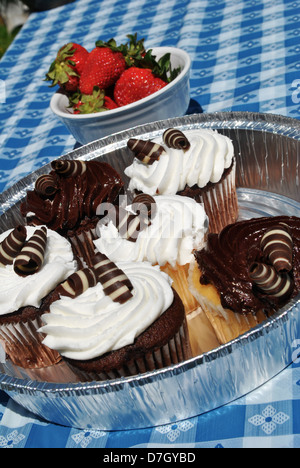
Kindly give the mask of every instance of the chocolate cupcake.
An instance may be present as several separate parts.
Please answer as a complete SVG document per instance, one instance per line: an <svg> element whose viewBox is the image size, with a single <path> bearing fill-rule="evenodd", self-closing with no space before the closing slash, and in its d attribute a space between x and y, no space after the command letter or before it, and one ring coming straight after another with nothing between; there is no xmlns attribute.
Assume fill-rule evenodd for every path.
<svg viewBox="0 0 300 468"><path fill-rule="evenodd" d="M209 234L206 248L195 253L195 263L190 271L190 288L212 324L220 342L225 343L235 338L271 316L283 307L300 292L300 219L296 217L278 216L277 217L259 218L235 223L227 227L219 234Z"/></svg>
<svg viewBox="0 0 300 468"><path fill-rule="evenodd" d="M118 173L108 163L96 161L81 161L57 160L52 162L52 171L38 178L33 191L28 191L26 199L21 206L21 212L28 224L36 226L45 225L50 229L64 235L70 230L76 230L84 219L91 219L95 217L99 205L104 202L118 204L119 195L124 191L123 183Z"/></svg>
<svg viewBox="0 0 300 468"><path fill-rule="evenodd" d="M52 303L49 313L42 317L45 324L39 331L47 336L42 343L59 352L77 375L80 380L104 380L136 374L161 368L188 359L191 355L183 305L178 295L171 287L169 277L148 263L138 262L121 262L114 264L104 255L98 253L94 259L94 268L86 268L59 288L60 299Z"/></svg>
<svg viewBox="0 0 300 468"><path fill-rule="evenodd" d="M203 129L189 130L182 132L177 129L167 129L160 138L150 141L132 139L128 140L128 146L135 156L133 163L125 169L125 174L130 178L129 190L136 192L141 192L151 195L180 195L190 197L203 204L209 220L209 231L218 233L228 224L235 222L238 217L238 207L236 189L236 163L233 145L230 139L215 131Z"/></svg>
<svg viewBox="0 0 300 468"><path fill-rule="evenodd" d="M94 246L101 252L107 255L113 261L146 261L158 266L173 279L172 287L176 290L184 304L187 316L199 305L189 290L188 283L188 273L190 264L193 258L193 251L204 247L207 232L208 220L203 207L194 200L190 198L176 195L170 196L161 195L152 197L148 195L142 194L135 197L130 205L111 209L107 216L99 222L95 234Z"/></svg>
<svg viewBox="0 0 300 468"><path fill-rule="evenodd" d="M41 325L41 316L48 309L53 298L53 291L57 285L75 271L77 267L69 242L57 233L48 229L44 226L36 227L29 227L19 226L0 235L0 340L9 358L15 365L25 368L37 368L49 366L57 362L61 359L58 353L48 348L42 344L42 336L37 331Z"/></svg>

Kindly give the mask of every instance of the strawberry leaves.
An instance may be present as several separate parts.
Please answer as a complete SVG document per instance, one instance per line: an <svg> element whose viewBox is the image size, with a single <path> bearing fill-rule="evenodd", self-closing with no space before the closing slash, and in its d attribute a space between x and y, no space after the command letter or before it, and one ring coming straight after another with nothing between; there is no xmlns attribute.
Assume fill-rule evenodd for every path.
<svg viewBox="0 0 300 468"><path fill-rule="evenodd" d="M152 49L150 49L141 60L137 62L136 66L140 68L144 68L151 69L152 73L156 76L160 78L164 81L168 83L172 81L178 76L181 71L181 66L173 70L171 63L171 55L172 54L168 53L164 55L157 61L155 56L152 53Z"/></svg>
<svg viewBox="0 0 300 468"><path fill-rule="evenodd" d="M99 40L96 43L96 47L106 47L110 48L113 52L121 52L125 59L126 63L128 67L135 66L137 60L142 60L143 56L145 53L144 43L144 39L137 40L137 32L133 35L129 35L125 36L130 40L126 44L122 44L119 46L117 46L116 42L113 38L106 42Z"/></svg>
<svg viewBox="0 0 300 468"><path fill-rule="evenodd" d="M171 53L166 54L158 60L156 60L156 56L152 53L152 49L146 51L144 45L144 39L137 40L137 32L133 35L129 35L125 36L130 40L125 44L117 45L115 40L111 39L107 42L100 40L96 42L96 47L107 47L116 52L121 52L125 59L127 67L135 67L139 68L150 69L155 76L160 78L165 82L169 83L175 79L181 71L181 67L173 69L171 63Z"/></svg>
<svg viewBox="0 0 300 468"><path fill-rule="evenodd" d="M50 67L44 81L51 81L50 88L59 85L64 91L76 91L79 81L79 77L81 73L89 54L87 50L80 45L71 42L61 47L55 59L50 66Z"/></svg>

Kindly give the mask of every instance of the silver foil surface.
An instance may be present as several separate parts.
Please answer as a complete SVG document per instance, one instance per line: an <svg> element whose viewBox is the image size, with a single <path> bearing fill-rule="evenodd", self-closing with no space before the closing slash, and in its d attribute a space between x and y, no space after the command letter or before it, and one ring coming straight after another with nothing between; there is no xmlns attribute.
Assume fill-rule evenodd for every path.
<svg viewBox="0 0 300 468"><path fill-rule="evenodd" d="M153 372L106 382L72 383L72 376L68 374L63 363L54 366L52 379L50 369L35 371L27 371L13 366L8 362L0 364L0 387L18 403L42 418L58 424L80 428L96 428L104 430L125 430L166 424L198 415L230 402L250 392L276 375L292 362L297 349L300 332L300 295L271 318L234 341L175 366ZM125 167L131 163L132 155L127 148L127 139L134 137L147 139L158 136L164 128L175 127L182 129L207 128L216 129L233 139L237 157L237 180L241 219L286 214L300 217L300 121L269 114L235 113L217 113L187 116L137 127L99 140L71 152L62 158L88 160L97 159L109 162L122 174ZM19 182L0 196L0 233L24 221L19 212L20 203L39 175L50 172L49 164Z"/></svg>

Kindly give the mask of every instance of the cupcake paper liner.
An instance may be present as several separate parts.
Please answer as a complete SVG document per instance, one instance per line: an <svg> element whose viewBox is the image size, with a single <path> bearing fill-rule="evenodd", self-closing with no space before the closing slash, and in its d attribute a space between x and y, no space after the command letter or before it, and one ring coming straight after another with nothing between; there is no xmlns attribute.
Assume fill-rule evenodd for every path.
<svg viewBox="0 0 300 468"><path fill-rule="evenodd" d="M164 368L184 361L192 357L192 353L190 345L188 329L186 321L184 321L179 330L165 345L140 357L131 360L124 366L120 368L105 372L87 372L80 369L73 364L68 362L69 367L81 382L98 380L102 381L116 379L123 377L135 376L135 375Z"/></svg>
<svg viewBox="0 0 300 468"><path fill-rule="evenodd" d="M42 325L41 317L37 316L34 320L25 321L17 323L9 323L0 325L0 340L9 358L15 365L25 368L40 368L50 366L57 363L62 359L58 352L51 349L42 344L43 335L37 331Z"/></svg>
<svg viewBox="0 0 300 468"><path fill-rule="evenodd" d="M169 275L173 282L172 286L176 291L180 297L184 305L186 314L187 315L191 313L200 306L197 301L190 291L188 281L189 269L190 265L188 264L181 266L182 265L177 265L174 267L167 263L167 264L159 269Z"/></svg>
<svg viewBox="0 0 300 468"><path fill-rule="evenodd" d="M215 304L201 293L197 288L197 284L199 283L201 275L196 260L191 263L189 274L189 286L192 293L197 300L199 305L205 313L215 332L217 339L221 344L225 344L241 335L261 323L267 318L264 312L260 311L255 314L236 313L228 309L223 308L221 304Z"/></svg>
<svg viewBox="0 0 300 468"><path fill-rule="evenodd" d="M187 316L187 321L189 332L190 343L193 356L194 357L201 355L214 349L218 348L221 344L217 338L215 331L202 308L198 306L199 307Z"/></svg>
<svg viewBox="0 0 300 468"><path fill-rule="evenodd" d="M215 331L217 338L221 344L225 344L229 342L253 328L264 321L266 317L262 311L257 314L250 314L234 313L233 311L216 306L205 299L201 299L201 306Z"/></svg>
<svg viewBox="0 0 300 468"><path fill-rule="evenodd" d="M195 199L199 203L203 203L205 211L209 219L209 232L214 233L218 233L229 224L236 222L239 212L238 202L236 188L236 162L234 162L232 168L227 175L218 183L213 185L209 188L202 190L198 188L194 189L190 188L187 194L185 191L178 193L180 194L188 196Z"/></svg>
<svg viewBox="0 0 300 468"><path fill-rule="evenodd" d="M218 233L229 224L236 222L239 213L235 182L236 172L235 165L232 170L224 180L204 193L202 199L206 213L209 219L209 232Z"/></svg>

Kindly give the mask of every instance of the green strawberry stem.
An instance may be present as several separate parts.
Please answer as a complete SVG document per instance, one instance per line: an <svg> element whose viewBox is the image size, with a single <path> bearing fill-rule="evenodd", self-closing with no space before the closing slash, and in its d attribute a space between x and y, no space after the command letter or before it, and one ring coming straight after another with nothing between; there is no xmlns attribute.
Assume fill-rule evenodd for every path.
<svg viewBox="0 0 300 468"><path fill-rule="evenodd" d="M107 110L105 107L105 92L99 88L95 86L94 90L92 95L86 95L79 93L73 93L73 95L69 97L69 107L72 108L77 109L78 112L82 114L86 114L98 112L102 112Z"/></svg>
<svg viewBox="0 0 300 468"><path fill-rule="evenodd" d="M172 67L170 58L172 54L168 53L164 55L157 61L155 56L152 53L152 49L149 49L146 54L141 61L138 62L136 66L140 68L146 68L151 69L154 75L160 78L165 82L169 83L175 79L179 74L181 70L181 67L174 69Z"/></svg>
<svg viewBox="0 0 300 468"><path fill-rule="evenodd" d="M100 40L96 42L96 47L109 47L114 51L121 52L125 58L126 63L128 67L133 67L151 69L154 75L169 83L177 77L181 71L181 67L173 69L171 64L170 53L168 53L163 56L157 61L155 56L152 53L152 48L146 52L144 45L144 39L137 40L137 32L133 35L127 35L129 41L125 44L117 45L115 40L111 39L107 42Z"/></svg>
<svg viewBox="0 0 300 468"><path fill-rule="evenodd" d="M68 82L70 76L74 76L78 77L79 75L70 66L74 66L75 62L70 59L74 56L75 49L72 43L68 43L60 49L55 60L51 64L48 73L47 73L44 81L52 81L51 87L53 87L60 83L64 84Z"/></svg>

